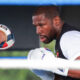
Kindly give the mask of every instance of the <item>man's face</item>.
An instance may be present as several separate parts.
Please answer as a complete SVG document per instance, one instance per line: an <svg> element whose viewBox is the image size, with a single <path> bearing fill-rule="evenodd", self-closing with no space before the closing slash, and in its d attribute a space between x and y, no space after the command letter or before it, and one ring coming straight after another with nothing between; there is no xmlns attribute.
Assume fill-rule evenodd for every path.
<svg viewBox="0 0 80 80"><path fill-rule="evenodd" d="M56 31L53 25L53 23L51 19L46 18L44 14L39 14L41 15L36 15L32 17L33 23L33 24L36 28L36 33L39 35L40 39L41 42L48 43L52 41L55 37Z"/></svg>

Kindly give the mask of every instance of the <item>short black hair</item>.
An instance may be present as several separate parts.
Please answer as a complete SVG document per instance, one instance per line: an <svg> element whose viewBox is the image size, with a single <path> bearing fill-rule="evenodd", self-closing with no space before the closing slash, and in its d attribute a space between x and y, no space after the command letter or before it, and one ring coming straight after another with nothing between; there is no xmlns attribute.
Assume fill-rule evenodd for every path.
<svg viewBox="0 0 80 80"><path fill-rule="evenodd" d="M59 11L59 10L58 6L40 6L38 7L37 7L33 15L34 17L34 15L38 15L42 13L46 14L45 15L45 17L50 18L54 18L56 16L60 16Z"/></svg>

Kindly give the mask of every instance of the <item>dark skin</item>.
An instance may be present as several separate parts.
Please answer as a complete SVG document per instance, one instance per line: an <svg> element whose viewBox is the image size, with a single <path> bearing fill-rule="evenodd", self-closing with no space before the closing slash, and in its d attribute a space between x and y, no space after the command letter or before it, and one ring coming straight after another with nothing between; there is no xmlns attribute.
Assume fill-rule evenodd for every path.
<svg viewBox="0 0 80 80"><path fill-rule="evenodd" d="M39 9L39 13L34 15L33 14L32 21L33 19L33 24L36 28L36 32L39 36L41 42L46 43L48 43L57 38L59 37L57 36L59 36L61 32L62 26L64 23L58 15L57 15L53 18L51 19L45 16L46 12L45 13L45 9L42 8L42 12L41 13ZM80 78L80 70L69 70L68 72L68 76L71 77L76 78ZM80 58L80 56L75 59L78 59L79 61ZM47 10L47 9L46 8L46 10ZM37 10L37 12L38 12L38 11Z"/></svg>
<svg viewBox="0 0 80 80"><path fill-rule="evenodd" d="M68 72L68 76L75 78L80 78L80 70L69 70ZM80 56L76 58L76 60L80 60Z"/></svg>
<svg viewBox="0 0 80 80"><path fill-rule="evenodd" d="M33 24L36 27L36 32L39 36L40 37L40 40L41 42L48 43L50 42L57 37L56 36L58 36L59 32L58 32L58 27L53 27L53 26L56 26L53 24L54 21L52 21L47 18L44 17L44 14L40 15L31 17L33 18ZM57 19L58 17L55 18L57 22ZM57 25L57 24L56 24ZM53 25L53 26L52 25Z"/></svg>

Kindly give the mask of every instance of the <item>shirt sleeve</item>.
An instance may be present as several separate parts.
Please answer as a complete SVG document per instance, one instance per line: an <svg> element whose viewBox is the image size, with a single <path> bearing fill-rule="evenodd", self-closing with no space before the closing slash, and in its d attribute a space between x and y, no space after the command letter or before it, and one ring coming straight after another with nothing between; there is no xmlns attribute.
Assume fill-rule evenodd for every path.
<svg viewBox="0 0 80 80"><path fill-rule="evenodd" d="M65 33L64 33L61 38L60 41L60 46L63 54L67 59L74 60L79 56L80 56L80 32L78 31L69 31Z"/></svg>

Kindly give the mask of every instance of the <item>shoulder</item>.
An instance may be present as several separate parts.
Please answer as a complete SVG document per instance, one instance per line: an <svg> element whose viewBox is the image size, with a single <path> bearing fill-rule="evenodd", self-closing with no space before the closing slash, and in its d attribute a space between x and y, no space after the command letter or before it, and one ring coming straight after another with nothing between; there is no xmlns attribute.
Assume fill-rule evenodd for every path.
<svg viewBox="0 0 80 80"><path fill-rule="evenodd" d="M67 31L69 32L65 32L62 36L60 40L60 46L62 51L64 55L65 56L69 59L74 56L78 54L79 51L80 53L80 32L78 31ZM75 53L76 53L76 54L75 55ZM79 53L79 55L80 55L80 54Z"/></svg>
<svg viewBox="0 0 80 80"><path fill-rule="evenodd" d="M61 37L60 42L62 42L62 41L64 42L67 41L65 42L70 41L73 39L73 41L77 41L76 40L80 39L80 32L78 31L74 30L72 31L68 31L64 33Z"/></svg>

